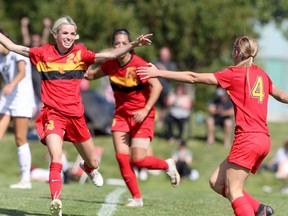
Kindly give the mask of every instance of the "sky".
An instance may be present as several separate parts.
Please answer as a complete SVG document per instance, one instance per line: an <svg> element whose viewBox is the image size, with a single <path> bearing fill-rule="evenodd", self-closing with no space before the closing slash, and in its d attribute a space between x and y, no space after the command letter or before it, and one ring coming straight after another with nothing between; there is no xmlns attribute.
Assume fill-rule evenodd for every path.
<svg viewBox="0 0 288 216"><path fill-rule="evenodd" d="M257 27L257 31L260 33L261 37L258 41L260 50L259 51L259 57L281 58L288 58L287 52L288 48L288 40L282 35L281 31L276 28L274 21L263 27Z"/></svg>

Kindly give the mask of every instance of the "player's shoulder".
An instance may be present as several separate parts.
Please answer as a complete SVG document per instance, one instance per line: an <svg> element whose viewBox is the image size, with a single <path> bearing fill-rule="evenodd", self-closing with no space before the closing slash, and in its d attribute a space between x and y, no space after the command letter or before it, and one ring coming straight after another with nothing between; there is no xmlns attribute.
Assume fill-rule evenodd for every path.
<svg viewBox="0 0 288 216"><path fill-rule="evenodd" d="M148 62L141 57L135 54L132 54L132 60L140 63L145 64Z"/></svg>

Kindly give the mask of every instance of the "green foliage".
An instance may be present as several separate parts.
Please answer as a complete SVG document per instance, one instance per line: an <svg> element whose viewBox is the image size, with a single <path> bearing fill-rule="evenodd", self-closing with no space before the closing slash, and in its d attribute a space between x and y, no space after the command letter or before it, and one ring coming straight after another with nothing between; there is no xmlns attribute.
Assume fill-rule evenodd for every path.
<svg viewBox="0 0 288 216"><path fill-rule="evenodd" d="M20 29L20 20L24 15L31 18L31 33L41 33L43 26L42 21L43 17L49 17L54 21L61 16L69 15L77 22L80 39L89 49L97 51L110 47L111 43L111 34L115 29L126 27L134 39L139 35L150 32L154 34L152 46L136 49L138 54L148 61L154 62L157 58L160 47L169 46L172 51L172 60L177 63L179 70L191 70L199 72L212 72L233 64L231 57L231 48L236 37L243 34L247 34L258 37L255 31L255 23L264 24L274 19L287 36L287 25L282 25L288 15L288 4L286 0L269 1L265 0L209 0L205 1L199 0L147 0L143 1L123 0L108 0L104 1L86 0L56 0L52 1L38 0L25 1L21 0L13 0L13 4L6 0L0 0L0 7L4 9L0 11L0 28L4 28L12 38L22 41ZM200 100L194 109L202 109L211 93L211 88L196 85L196 100ZM54 42L51 36L49 41Z"/></svg>

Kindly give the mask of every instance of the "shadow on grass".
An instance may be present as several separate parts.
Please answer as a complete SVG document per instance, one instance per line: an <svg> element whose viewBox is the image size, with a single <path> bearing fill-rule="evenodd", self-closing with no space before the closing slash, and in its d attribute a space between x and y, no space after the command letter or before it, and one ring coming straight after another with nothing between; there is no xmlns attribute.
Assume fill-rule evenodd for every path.
<svg viewBox="0 0 288 216"><path fill-rule="evenodd" d="M11 215L16 216L27 216L31 215L36 216L47 216L47 214L33 213L19 210L7 209L0 208L0 215L4 215L11 216ZM74 214L69 214L69 216L84 216L86 215ZM63 216L68 216L68 214L63 214Z"/></svg>
<svg viewBox="0 0 288 216"><path fill-rule="evenodd" d="M7 215L12 216L10 215L17 216L24 216L28 215L39 216L45 216L48 214L45 214L31 213L24 211L10 209L6 209L0 208L0 214L3 215Z"/></svg>

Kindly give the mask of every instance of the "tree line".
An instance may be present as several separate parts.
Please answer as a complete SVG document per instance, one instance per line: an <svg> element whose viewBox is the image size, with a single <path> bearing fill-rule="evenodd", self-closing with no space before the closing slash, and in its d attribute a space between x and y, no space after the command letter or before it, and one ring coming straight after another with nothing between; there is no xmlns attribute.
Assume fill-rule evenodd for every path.
<svg viewBox="0 0 288 216"><path fill-rule="evenodd" d="M90 49L98 51L111 45L111 35L114 30L120 28L127 28L133 37L146 33L153 33L153 45L147 48L137 49L137 53L145 59L152 62L157 59L159 50L163 45L171 48L173 60L177 63L179 70L190 70L206 72L214 71L232 64L231 49L234 41L237 36L245 34L258 38L258 34L255 30L255 24L263 25L272 20L276 21L284 35L288 35L287 31L282 24L288 16L288 1L282 0L269 1L265 0L162 0L147 0L143 1L131 0L56 0L52 1L42 0L33 0L29 1L17 0L10 1L6 0L0 0L0 27L9 33L18 43L22 42L20 27L20 19L24 16L30 17L30 33L41 33L43 28L42 21L43 17L50 17L53 21L64 15L70 15L78 25L78 32L81 41ZM206 105L207 98L211 96L213 90L206 86L197 85L196 93L197 107L202 107ZM52 43L54 38L50 37Z"/></svg>

